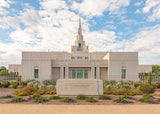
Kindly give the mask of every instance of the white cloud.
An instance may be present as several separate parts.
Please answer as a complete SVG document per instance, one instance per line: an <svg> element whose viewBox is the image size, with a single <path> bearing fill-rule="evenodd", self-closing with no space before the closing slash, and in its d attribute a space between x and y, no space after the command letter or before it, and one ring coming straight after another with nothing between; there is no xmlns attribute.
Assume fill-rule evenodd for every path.
<svg viewBox="0 0 160 114"><path fill-rule="evenodd" d="M156 19L160 19L160 0L146 0L145 5L145 7L143 9L143 13L150 13L151 11L151 14L148 18L149 21L155 21Z"/></svg>
<svg viewBox="0 0 160 114"><path fill-rule="evenodd" d="M134 12L137 14L141 13L142 12L138 9Z"/></svg>
<svg viewBox="0 0 160 114"><path fill-rule="evenodd" d="M119 10L122 9L124 7L128 6L130 4L130 0L108 0L110 1L104 0L100 0L102 1L96 0L83 0L83 2L81 3L73 2L72 6L71 7L72 9L77 11L81 14L85 16L86 16L90 17L103 15L104 10L105 11L109 11L111 15L112 14L117 14L122 13L120 12L125 10Z"/></svg>
<svg viewBox="0 0 160 114"><path fill-rule="evenodd" d="M0 0L0 15L5 15L9 12L5 9L3 8L9 8L11 3L12 4L15 2L8 0Z"/></svg>
<svg viewBox="0 0 160 114"><path fill-rule="evenodd" d="M4 17L0 18L0 27L4 29L8 29L10 27L17 28L18 29L19 28L19 24L17 18L16 17L6 16L8 17Z"/></svg>
<svg viewBox="0 0 160 114"><path fill-rule="evenodd" d="M138 51L141 58L142 57L147 57L149 58L156 57L160 56L160 46L159 48L160 42L160 37L159 39L160 33L160 25L155 25L157 26L151 27L149 30L147 27L147 30L139 32L133 39L127 42L126 42L125 46L125 50L128 51Z"/></svg>
<svg viewBox="0 0 160 114"><path fill-rule="evenodd" d="M134 5L138 7L142 5L143 4L143 0L140 1L135 3Z"/></svg>

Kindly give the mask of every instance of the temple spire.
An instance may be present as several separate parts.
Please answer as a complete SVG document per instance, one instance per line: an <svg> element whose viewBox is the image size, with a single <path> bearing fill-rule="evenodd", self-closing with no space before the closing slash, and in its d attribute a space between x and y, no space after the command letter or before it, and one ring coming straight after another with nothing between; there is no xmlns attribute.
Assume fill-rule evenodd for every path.
<svg viewBox="0 0 160 114"><path fill-rule="evenodd" d="M79 26L78 31L78 35L82 35L81 22L81 16L79 16Z"/></svg>

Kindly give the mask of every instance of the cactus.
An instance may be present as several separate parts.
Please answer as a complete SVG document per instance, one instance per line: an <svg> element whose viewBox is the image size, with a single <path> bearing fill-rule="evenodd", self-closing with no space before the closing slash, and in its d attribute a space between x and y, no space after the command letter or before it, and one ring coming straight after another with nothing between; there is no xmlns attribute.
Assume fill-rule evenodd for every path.
<svg viewBox="0 0 160 114"><path fill-rule="evenodd" d="M151 84L151 72L148 73L148 79L147 77L148 84L152 85Z"/></svg>

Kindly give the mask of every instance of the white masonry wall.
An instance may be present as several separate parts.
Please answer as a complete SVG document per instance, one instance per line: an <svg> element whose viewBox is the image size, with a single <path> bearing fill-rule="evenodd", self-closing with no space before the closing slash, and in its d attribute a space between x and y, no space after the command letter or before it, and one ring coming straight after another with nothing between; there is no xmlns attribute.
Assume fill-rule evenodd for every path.
<svg viewBox="0 0 160 114"><path fill-rule="evenodd" d="M138 74L139 69L138 56L138 52L112 52L108 53L108 70L109 80L122 80L121 75L122 74L121 71L122 69L126 69L126 78L123 80L126 80L139 81Z"/></svg>
<svg viewBox="0 0 160 114"><path fill-rule="evenodd" d="M35 79L34 76L34 69L38 69L39 71L39 75L38 79L35 80L37 80L41 82L41 81L46 80L50 80L51 78L52 69L50 54L49 52L22 52L22 80L28 80Z"/></svg>

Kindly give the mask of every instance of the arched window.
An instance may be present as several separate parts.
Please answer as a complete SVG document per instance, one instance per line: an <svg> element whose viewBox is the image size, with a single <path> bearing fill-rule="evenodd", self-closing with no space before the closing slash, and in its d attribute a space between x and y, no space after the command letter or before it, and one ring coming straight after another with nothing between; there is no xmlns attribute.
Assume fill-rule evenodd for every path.
<svg viewBox="0 0 160 114"><path fill-rule="evenodd" d="M81 43L79 43L79 51L81 51Z"/></svg>

